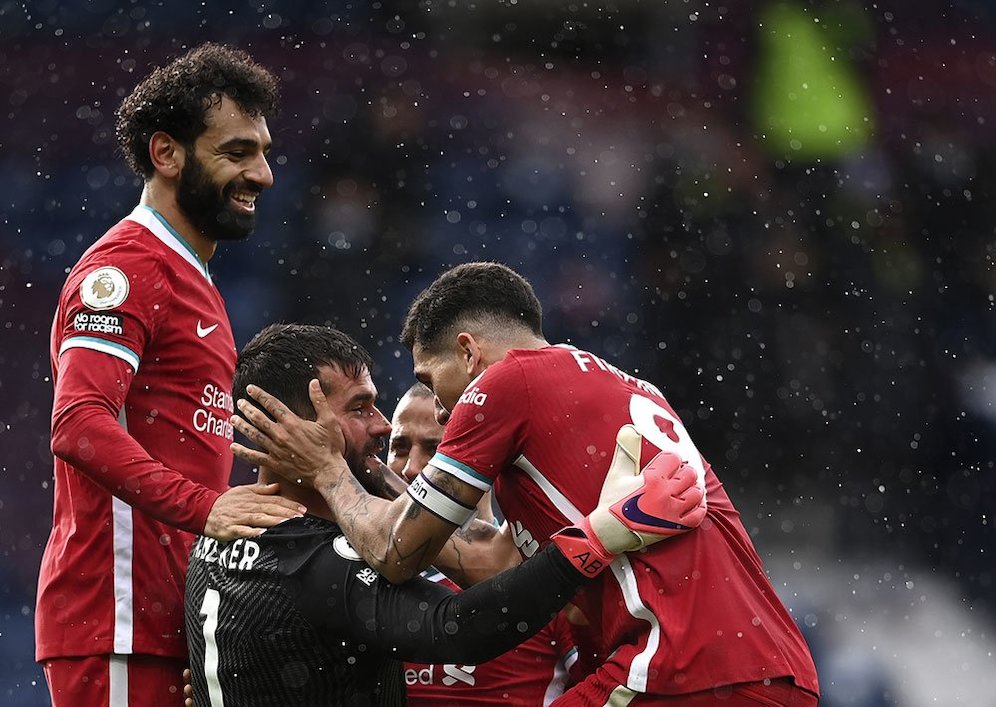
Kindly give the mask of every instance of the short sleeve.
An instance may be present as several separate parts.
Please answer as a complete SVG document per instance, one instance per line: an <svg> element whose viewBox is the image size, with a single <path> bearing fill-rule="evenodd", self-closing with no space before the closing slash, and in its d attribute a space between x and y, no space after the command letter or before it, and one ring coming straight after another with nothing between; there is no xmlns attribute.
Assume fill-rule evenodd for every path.
<svg viewBox="0 0 996 707"><path fill-rule="evenodd" d="M119 249L80 264L68 280L63 294L64 304L59 308L57 327L62 329L58 355L71 348L86 348L114 356L126 362L137 372L147 345L154 337L160 323L166 315L172 293L161 262L157 256L150 252Z"/></svg>
<svg viewBox="0 0 996 707"><path fill-rule="evenodd" d="M524 446L530 404L528 387L519 362L511 355L491 366L469 385L455 406L444 429L444 436L430 464L483 491L490 489L501 470L509 466L519 455Z"/></svg>

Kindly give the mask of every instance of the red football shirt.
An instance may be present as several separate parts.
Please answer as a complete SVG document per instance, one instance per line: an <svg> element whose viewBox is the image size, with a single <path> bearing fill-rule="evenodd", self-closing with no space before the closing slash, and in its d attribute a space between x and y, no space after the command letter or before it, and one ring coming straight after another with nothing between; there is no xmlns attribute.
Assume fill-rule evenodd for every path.
<svg viewBox="0 0 996 707"><path fill-rule="evenodd" d="M515 648L490 661L477 665L404 663L408 707L447 707L511 705L522 707L538 707L548 704L563 693L577 655L566 619L559 613L552 621L535 635ZM426 576L459 592L459 587L439 572Z"/></svg>
<svg viewBox="0 0 996 707"><path fill-rule="evenodd" d="M472 382L453 410L432 465L486 491L492 489L510 524L515 542L528 557L553 533L594 509L621 425L632 423L644 437L643 464L661 449L677 453L695 468L707 491L708 515L700 527L684 535L618 558L607 572L574 599L589 628L575 634L583 665L602 665L618 683L643 694L684 694L723 685L791 675L799 686L817 692L816 671L804 639L766 577L759 558L726 492L657 387L623 372L597 356L571 347L554 346L536 350L513 350Z"/></svg>
<svg viewBox="0 0 996 707"><path fill-rule="evenodd" d="M224 303L205 265L183 239L156 211L141 205L94 244L71 271L62 291L51 334L51 358L55 396L53 411L53 448L70 461L55 458L53 529L43 556L38 589L36 625L37 659L115 653L184 656L183 617L184 580L193 532L201 532L216 497L226 488L231 468L231 384L237 354Z"/></svg>

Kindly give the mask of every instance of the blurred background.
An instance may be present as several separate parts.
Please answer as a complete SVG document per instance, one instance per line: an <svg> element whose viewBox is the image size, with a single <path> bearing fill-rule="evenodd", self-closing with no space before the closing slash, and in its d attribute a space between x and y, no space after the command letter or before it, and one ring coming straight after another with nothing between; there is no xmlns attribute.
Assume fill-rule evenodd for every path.
<svg viewBox="0 0 996 707"><path fill-rule="evenodd" d="M274 187L259 199L259 228L248 243L224 245L211 264L241 347L261 326L276 320L335 324L370 348L386 414L411 382L409 354L397 343L401 320L411 299L444 268L473 259L498 259L530 277L544 305L548 338L594 351L660 386L727 487L780 593L806 634L818 663L825 705L996 705L994 534L996 400L996 12L987 0L816 2L494 0L404 3L249 0L205 3L45 0L28 3L0 1L0 582L0 703L21 706L49 704L33 651L32 620L37 569L51 522L49 326L64 276L86 247L137 204L141 185L114 150L113 113L125 94L155 65L208 38L243 47L282 78L283 115L272 122Z"/></svg>

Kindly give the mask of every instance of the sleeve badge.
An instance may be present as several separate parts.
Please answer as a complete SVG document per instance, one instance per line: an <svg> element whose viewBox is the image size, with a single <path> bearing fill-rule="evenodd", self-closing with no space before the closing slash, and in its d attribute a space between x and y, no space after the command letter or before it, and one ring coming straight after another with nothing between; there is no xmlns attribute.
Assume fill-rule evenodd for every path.
<svg viewBox="0 0 996 707"><path fill-rule="evenodd" d="M125 301L129 293L130 285L127 276L118 268L111 266L105 266L94 270L85 277L80 287L80 298L87 307L93 310L104 310L116 307Z"/></svg>

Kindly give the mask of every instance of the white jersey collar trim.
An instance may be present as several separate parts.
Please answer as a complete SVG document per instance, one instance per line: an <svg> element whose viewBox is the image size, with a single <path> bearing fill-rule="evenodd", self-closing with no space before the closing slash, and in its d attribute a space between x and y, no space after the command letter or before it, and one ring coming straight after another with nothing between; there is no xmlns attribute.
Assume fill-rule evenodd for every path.
<svg viewBox="0 0 996 707"><path fill-rule="evenodd" d="M155 209L140 203L126 218L143 226L151 232L168 247L179 255L202 274L208 281L212 282L211 276L206 263L201 260L193 249L167 221Z"/></svg>

